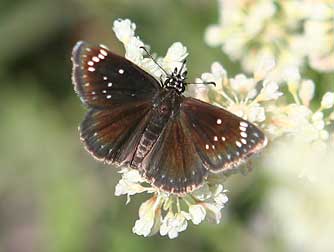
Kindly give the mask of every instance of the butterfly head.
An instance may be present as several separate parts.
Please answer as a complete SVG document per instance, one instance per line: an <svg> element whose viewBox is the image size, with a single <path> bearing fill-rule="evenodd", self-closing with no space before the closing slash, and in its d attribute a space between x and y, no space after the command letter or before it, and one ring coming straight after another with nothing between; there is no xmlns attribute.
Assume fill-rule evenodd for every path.
<svg viewBox="0 0 334 252"><path fill-rule="evenodd" d="M173 89L177 91L177 92L181 94L182 93L185 91L186 79L187 75L187 71L182 71L183 66L179 71L176 67L174 70L171 74L168 75L166 79L163 83L163 87L169 89Z"/></svg>

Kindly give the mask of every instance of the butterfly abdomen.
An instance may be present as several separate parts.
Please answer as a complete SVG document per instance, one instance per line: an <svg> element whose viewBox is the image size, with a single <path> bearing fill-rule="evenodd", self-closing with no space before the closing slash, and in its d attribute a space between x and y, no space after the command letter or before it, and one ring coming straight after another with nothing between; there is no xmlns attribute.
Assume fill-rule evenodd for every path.
<svg viewBox="0 0 334 252"><path fill-rule="evenodd" d="M168 120L169 116L169 114L165 114L165 116L162 116L155 112L150 121L145 129L141 138L133 159L131 166L135 168L140 168L140 165L142 161L150 151L157 140L163 129L165 124Z"/></svg>

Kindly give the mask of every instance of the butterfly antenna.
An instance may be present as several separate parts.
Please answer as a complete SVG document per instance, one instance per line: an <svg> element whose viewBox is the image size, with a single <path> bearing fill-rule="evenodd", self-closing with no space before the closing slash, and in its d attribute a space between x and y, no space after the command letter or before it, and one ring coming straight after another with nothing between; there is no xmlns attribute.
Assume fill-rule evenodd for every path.
<svg viewBox="0 0 334 252"><path fill-rule="evenodd" d="M183 69L186 63L186 59L184 59L182 63L181 67L179 71L180 76L181 74Z"/></svg>
<svg viewBox="0 0 334 252"><path fill-rule="evenodd" d="M162 67L152 56L144 46L139 47L144 50L146 53L153 61L166 75L166 76L170 76L169 75Z"/></svg>
<svg viewBox="0 0 334 252"><path fill-rule="evenodd" d="M190 85L196 85L200 84L207 85L212 85L216 86L216 83L214 82L204 82L194 83L190 83L186 82L185 84Z"/></svg>

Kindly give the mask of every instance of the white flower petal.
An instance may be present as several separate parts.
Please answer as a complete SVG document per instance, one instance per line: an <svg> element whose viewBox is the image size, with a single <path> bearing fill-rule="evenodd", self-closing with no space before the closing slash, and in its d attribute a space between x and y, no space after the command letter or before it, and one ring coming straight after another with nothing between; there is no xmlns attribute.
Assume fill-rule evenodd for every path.
<svg viewBox="0 0 334 252"><path fill-rule="evenodd" d="M279 89L279 87L277 83L273 81L266 81L266 79L263 83L263 87L260 92L259 96L257 98L258 101L264 101L275 100L279 98L279 97L283 95L283 93L278 91Z"/></svg>
<svg viewBox="0 0 334 252"><path fill-rule="evenodd" d="M134 227L133 228L133 233L135 233L139 235L144 235L142 236L146 237L153 234L153 231L156 232L158 228L154 228L156 222L160 222L161 214L160 208L161 204L160 202L160 198L154 196L148 200L143 203L140 207L139 212L139 218L135 223Z"/></svg>
<svg viewBox="0 0 334 252"><path fill-rule="evenodd" d="M179 42L176 42L172 44L168 50L165 57L162 60L161 64L164 69L168 72L170 72L174 71L175 68L179 69L181 66L183 61L188 55L187 49L183 44ZM187 69L185 68L182 70L184 71Z"/></svg>
<svg viewBox="0 0 334 252"><path fill-rule="evenodd" d="M218 25L210 25L206 30L205 32L204 39L206 43L210 46L217 46L221 44L222 40L222 31L220 26Z"/></svg>
<svg viewBox="0 0 334 252"><path fill-rule="evenodd" d="M306 81L302 81L301 84L299 91L299 97L301 98L302 102L305 106L308 106L314 95L315 87L315 85L313 81L309 80L304 80Z"/></svg>
<svg viewBox="0 0 334 252"><path fill-rule="evenodd" d="M246 94L255 88L257 83L256 82L253 78L248 78L243 74L239 74L234 77L236 78L231 78L230 80L230 84L233 90L234 90L239 93Z"/></svg>
<svg viewBox="0 0 334 252"><path fill-rule="evenodd" d="M334 103L334 92L327 92L323 97L321 101L321 107L325 109L329 109L329 108L333 107Z"/></svg>
<svg viewBox="0 0 334 252"><path fill-rule="evenodd" d="M260 61L260 62L257 66L254 72L254 77L257 81L262 80L268 75L268 73L274 69L276 64L275 61L276 60L272 57L263 57Z"/></svg>
<svg viewBox="0 0 334 252"><path fill-rule="evenodd" d="M205 209L202 205L198 204L194 205L192 205L189 207L189 211L191 218L192 222L197 225L202 222L205 218L206 214L206 210Z"/></svg>
<svg viewBox="0 0 334 252"><path fill-rule="evenodd" d="M206 218L209 222L213 222L217 224L219 224L222 216L221 215L221 207L214 204L208 203L203 203L203 205L206 209L206 214L207 212Z"/></svg>
<svg viewBox="0 0 334 252"><path fill-rule="evenodd" d="M135 33L136 25L133 23L128 19L122 20L123 19L118 19L116 20L115 20L113 25L113 29L115 33L117 38L123 43L126 45L134 35Z"/></svg>

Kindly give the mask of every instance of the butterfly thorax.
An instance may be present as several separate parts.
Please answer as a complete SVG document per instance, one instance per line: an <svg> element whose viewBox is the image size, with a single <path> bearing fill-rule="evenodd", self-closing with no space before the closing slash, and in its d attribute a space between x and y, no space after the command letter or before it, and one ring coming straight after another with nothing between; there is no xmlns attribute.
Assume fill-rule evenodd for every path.
<svg viewBox="0 0 334 252"><path fill-rule="evenodd" d="M179 94L183 93L185 90L185 84L186 76L187 72L185 71L182 73L178 72L176 68L172 73L173 74L168 75L166 79L163 83L163 88L168 89L172 89L176 90Z"/></svg>

